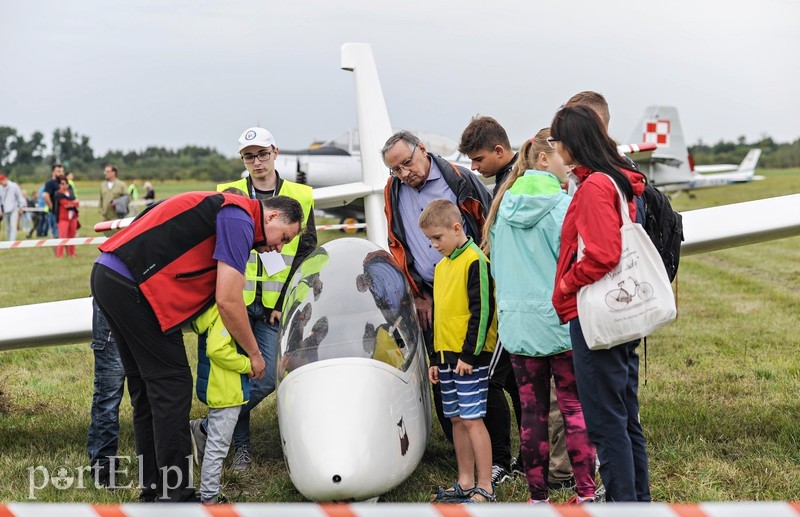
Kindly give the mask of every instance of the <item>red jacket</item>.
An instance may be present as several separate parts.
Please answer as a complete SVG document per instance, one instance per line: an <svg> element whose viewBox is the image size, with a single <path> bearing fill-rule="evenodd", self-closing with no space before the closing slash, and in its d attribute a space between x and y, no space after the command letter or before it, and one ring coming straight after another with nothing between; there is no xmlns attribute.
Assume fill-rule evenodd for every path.
<svg viewBox="0 0 800 517"><path fill-rule="evenodd" d="M562 322L567 322L577 317L577 293L580 287L593 283L617 265L620 259L621 247L620 228L622 224L620 213L620 200L614 182L606 174L596 174L591 170L583 166L574 168L573 173L580 179L580 185L574 196L564 219L552 301L555 309ZM631 182L635 195L641 195L645 189L644 177L640 172L624 170ZM578 234L580 234L585 246L583 258L577 262ZM636 204L633 198L628 203L629 214L633 221L636 217ZM562 279L566 287L566 291L561 290Z"/></svg>
<svg viewBox="0 0 800 517"><path fill-rule="evenodd" d="M164 334L179 329L214 303L218 263L213 257L216 241L216 214L224 206L235 205L245 210L253 219L255 226L254 242L247 244L253 247L265 244L262 206L260 202L237 195L208 192L191 192L175 196L153 205L140 215L129 227L113 236L99 247L101 251L114 253L124 262L153 310Z"/></svg>

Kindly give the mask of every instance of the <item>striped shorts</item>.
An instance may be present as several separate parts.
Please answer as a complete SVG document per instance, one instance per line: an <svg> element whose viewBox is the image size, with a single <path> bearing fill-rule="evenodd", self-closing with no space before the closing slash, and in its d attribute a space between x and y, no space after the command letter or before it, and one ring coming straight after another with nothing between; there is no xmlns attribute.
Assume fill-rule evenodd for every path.
<svg viewBox="0 0 800 517"><path fill-rule="evenodd" d="M447 365L439 365L439 378L444 416L448 418L459 417L463 419L475 419L484 418L486 414L488 389L489 365L474 367L472 374L461 376L455 374L455 365L445 364Z"/></svg>

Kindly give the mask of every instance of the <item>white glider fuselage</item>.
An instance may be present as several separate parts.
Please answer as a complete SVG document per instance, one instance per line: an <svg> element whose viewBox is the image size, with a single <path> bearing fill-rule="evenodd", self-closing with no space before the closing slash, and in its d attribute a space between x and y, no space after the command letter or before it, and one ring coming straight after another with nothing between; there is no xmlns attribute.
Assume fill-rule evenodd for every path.
<svg viewBox="0 0 800 517"><path fill-rule="evenodd" d="M388 492L406 479L417 466L425 450L431 427L430 395L425 349L410 290L404 276L389 253L367 240L350 238L332 241L317 249L301 266L288 288L279 346L277 404L284 456L293 484L306 498L316 501L366 500Z"/></svg>

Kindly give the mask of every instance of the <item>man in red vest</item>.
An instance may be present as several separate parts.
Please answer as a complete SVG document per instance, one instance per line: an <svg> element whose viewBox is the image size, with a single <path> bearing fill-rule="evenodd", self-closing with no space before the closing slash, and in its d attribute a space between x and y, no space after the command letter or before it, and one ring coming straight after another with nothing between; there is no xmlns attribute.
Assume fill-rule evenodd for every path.
<svg viewBox="0 0 800 517"><path fill-rule="evenodd" d="M258 251L278 251L301 231L303 212L298 201L278 195L263 202L228 193L192 192L172 197L149 208L127 228L100 246L101 254L94 265L91 281L92 293L107 320L116 339L124 368L134 411L134 430L140 463L141 501L194 501L196 496L190 472L192 461L189 427L193 382L183 343L182 327L216 302L225 327L251 359L251 378L262 378L265 364L250 326L242 295L245 267L252 248Z"/></svg>

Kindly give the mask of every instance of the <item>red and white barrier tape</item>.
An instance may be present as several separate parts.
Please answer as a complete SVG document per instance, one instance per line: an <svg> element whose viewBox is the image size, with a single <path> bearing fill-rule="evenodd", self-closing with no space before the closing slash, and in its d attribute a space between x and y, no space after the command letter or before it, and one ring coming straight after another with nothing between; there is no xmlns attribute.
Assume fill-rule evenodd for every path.
<svg viewBox="0 0 800 517"><path fill-rule="evenodd" d="M77 238L61 239L24 240L20 241L0 241L0 249L10 249L33 248L45 247L70 246L94 244L98 245L106 241L108 237L75 237Z"/></svg>
<svg viewBox="0 0 800 517"><path fill-rule="evenodd" d="M183 504L179 508L172 504L138 504L104 505L44 503L12 503L0 506L0 517L37 517L55 515L66 517L151 517L179 511L181 516L224 517L253 516L298 517L306 515L317 517L381 517L385 516L466 517L498 516L597 517L627 516L634 517L742 517L749 516L800 517L800 503L774 502L725 502L721 503L682 504L642 503L563 505L492 504L467 505L447 504L434 505L424 504L308 504L286 503L265 504L253 503L208 506Z"/></svg>
<svg viewBox="0 0 800 517"><path fill-rule="evenodd" d="M322 225L316 226L316 230L344 230L346 231L351 230L355 231L359 229L363 229L367 227L367 223L357 223L355 224L342 224Z"/></svg>
<svg viewBox="0 0 800 517"><path fill-rule="evenodd" d="M107 240L107 237L77 237L69 239L48 239L12 241L0 241L0 249L15 249L66 246L88 245L92 244L97 245L101 244ZM354 232L358 229L367 228L365 223L347 224L325 225L318 226L316 230L351 230ZM128 225L122 224L126 219L121 220L107 221L96 225L94 230L101 231L115 229L127 226Z"/></svg>
<svg viewBox="0 0 800 517"><path fill-rule="evenodd" d="M127 218L123 219L119 219L110 221L105 221L98 223L93 227L96 232L119 229L127 227L133 220L133 218ZM366 228L366 223L357 223L355 224L342 224L320 225L315 228L318 230L344 230L346 231Z"/></svg>

